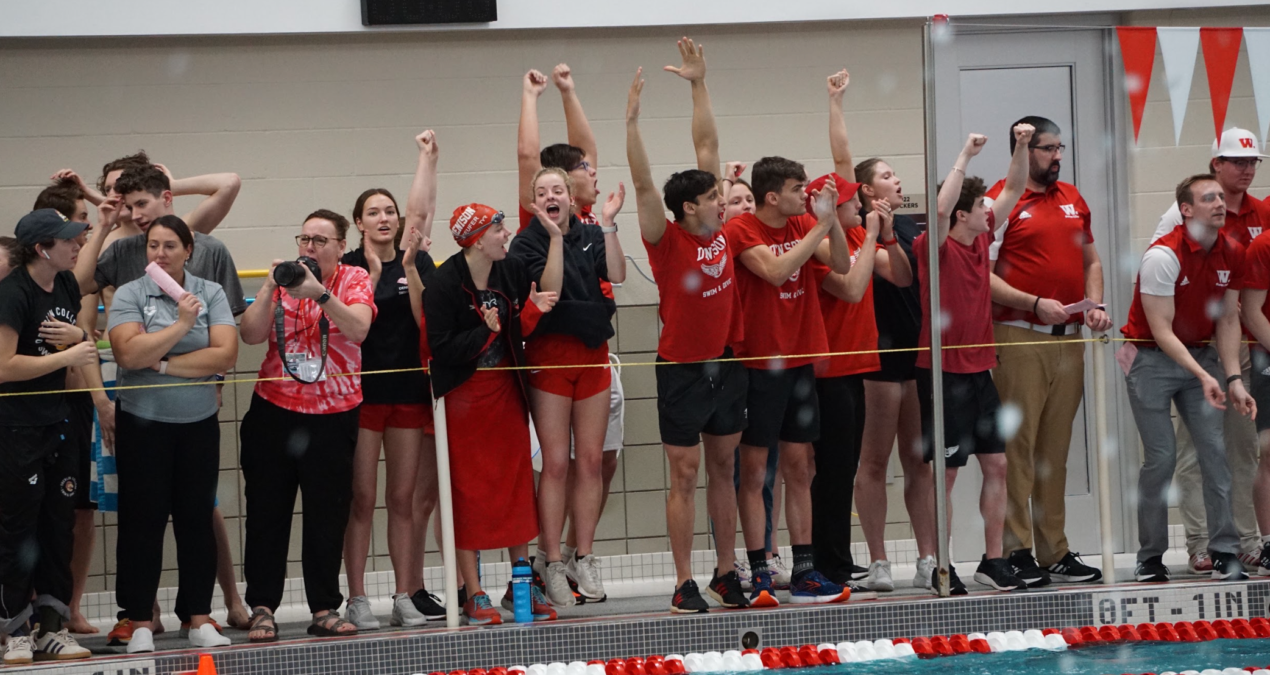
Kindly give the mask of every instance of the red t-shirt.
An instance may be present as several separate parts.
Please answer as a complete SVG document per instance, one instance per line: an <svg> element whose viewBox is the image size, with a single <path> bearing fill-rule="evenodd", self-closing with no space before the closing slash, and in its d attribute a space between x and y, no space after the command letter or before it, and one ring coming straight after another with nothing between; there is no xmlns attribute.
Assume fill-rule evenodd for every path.
<svg viewBox="0 0 1270 675"><path fill-rule="evenodd" d="M659 296L659 315L663 324L658 346L658 355L669 361L680 362L700 361L719 357L727 347L737 348L745 333L734 270L734 261L728 250L727 240L722 231L700 238L687 233L678 222L667 221L665 232L658 244L654 245L641 238L648 253Z"/></svg>
<svg viewBox="0 0 1270 675"><path fill-rule="evenodd" d="M1004 224L997 231L991 257L995 262L994 272L1012 287L1028 294L1057 300L1065 305L1081 301L1085 296L1083 245L1093 243L1090 209L1073 184L1059 182L1052 185L1043 193L1026 191ZM1024 321L1042 325L1042 320L1029 310L1021 310L994 303L992 308L995 321ZM996 200L1006 183L1002 179L987 192L988 200ZM1083 321L1083 313L1069 316L1067 323L1077 323Z"/></svg>
<svg viewBox="0 0 1270 675"><path fill-rule="evenodd" d="M819 310L817 288L810 265L811 258L778 288L751 272L740 259L743 251L759 246L768 247L777 257L794 248L815 225L814 217L806 215L789 218L783 228L771 228L752 214L745 213L729 221L723 229L731 255L737 259L735 271L744 319L744 340L738 353L741 357L820 354L828 351L823 319ZM804 356L791 359L761 359L743 362L747 367L757 369L788 369L811 363L818 358Z"/></svg>
<svg viewBox="0 0 1270 675"><path fill-rule="evenodd" d="M962 345L990 345L994 343L991 314L990 271L989 249L994 235L988 231L978 236L969 247L948 236L940 252L940 293L942 318L941 343L943 347ZM922 326L918 345L927 350L918 352L916 366L927 369L931 367L930 344L930 303L928 258L925 254L928 234L924 232L914 240L913 249L923 253L916 256L922 297ZM996 367L997 361L993 346L942 350L942 371L965 374L988 371ZM993 211L987 210L989 226L994 222Z"/></svg>
<svg viewBox="0 0 1270 675"><path fill-rule="evenodd" d="M1177 338L1188 347L1199 347L1212 338L1215 332L1215 322L1210 309L1217 303L1221 303L1226 291L1243 289L1245 265L1245 249L1222 229L1211 249L1207 252L1187 234L1185 225L1179 225L1170 233L1158 239L1148 248L1167 247L1176 256L1180 269L1174 281L1174 302L1175 312L1172 327ZM1125 338L1151 340L1153 336L1142 305L1140 288L1141 276L1139 272L1127 323L1120 329Z"/></svg>
<svg viewBox="0 0 1270 675"><path fill-rule="evenodd" d="M1253 239L1252 243L1246 248L1243 288L1257 290L1270 290L1270 237L1259 237ZM1270 320L1270 294L1268 294L1266 301L1261 308L1264 315Z"/></svg>
<svg viewBox="0 0 1270 675"><path fill-rule="evenodd" d="M872 275L860 301L855 303L846 302L826 291L823 287L824 282L831 272L830 268L813 257L810 262L819 296L819 302L830 352L869 351L873 353L832 356L816 363L816 376L822 378L838 377L878 371L881 367L879 355L875 351L878 345L878 333L874 310ZM865 229L861 227L852 227L845 232L851 254L851 261L854 266L865 239ZM874 244L878 250L883 250L882 246Z"/></svg>
<svg viewBox="0 0 1270 675"><path fill-rule="evenodd" d="M299 384L285 373L280 359L275 330L271 327L266 355L259 371L259 378L284 378L258 382L254 391L268 401L290 411L308 414L323 414L343 412L352 409L362 402L360 375L335 377L335 373L360 373L362 360L360 343L346 338L332 320L329 326L328 354L324 379L314 384ZM319 321L322 311L316 301L298 299L289 295L285 289L279 289L281 304L284 310L285 349L288 354L302 354L320 361L320 336ZM347 305L364 304L372 307L372 320L377 313L368 272L362 268L340 264L326 286L334 297Z"/></svg>
<svg viewBox="0 0 1270 675"><path fill-rule="evenodd" d="M1222 229L1231 239L1246 249L1253 240L1257 239L1266 227L1270 227L1270 203L1256 199L1251 195L1245 193L1239 212L1227 211L1225 224Z"/></svg>

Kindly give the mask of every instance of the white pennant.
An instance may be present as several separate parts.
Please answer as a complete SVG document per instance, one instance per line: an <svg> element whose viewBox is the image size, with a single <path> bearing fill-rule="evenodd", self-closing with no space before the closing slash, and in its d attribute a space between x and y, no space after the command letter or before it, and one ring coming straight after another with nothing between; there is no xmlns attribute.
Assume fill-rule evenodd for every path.
<svg viewBox="0 0 1270 675"><path fill-rule="evenodd" d="M1258 116L1259 128L1258 132L1264 146L1270 119L1270 28L1244 28L1245 45L1248 53L1251 77Z"/></svg>
<svg viewBox="0 0 1270 675"><path fill-rule="evenodd" d="M1157 34L1163 60L1172 111L1175 134L1175 145L1179 144L1197 57L1200 38L1199 27L1158 27Z"/></svg>

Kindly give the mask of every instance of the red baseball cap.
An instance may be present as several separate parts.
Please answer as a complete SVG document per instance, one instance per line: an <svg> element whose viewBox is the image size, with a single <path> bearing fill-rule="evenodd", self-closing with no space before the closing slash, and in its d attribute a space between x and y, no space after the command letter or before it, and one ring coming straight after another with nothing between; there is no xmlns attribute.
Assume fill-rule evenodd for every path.
<svg viewBox="0 0 1270 675"><path fill-rule="evenodd" d="M811 194L821 190L830 179L834 180L838 195L838 200L836 206L850 201L859 190L861 183L850 182L834 172L814 179L806 187L807 198L806 202L808 212L813 211L813 199Z"/></svg>
<svg viewBox="0 0 1270 675"><path fill-rule="evenodd" d="M457 243L464 248L471 246L488 228L502 222L504 218L503 212L486 205L474 203L455 208L450 221L450 229Z"/></svg>

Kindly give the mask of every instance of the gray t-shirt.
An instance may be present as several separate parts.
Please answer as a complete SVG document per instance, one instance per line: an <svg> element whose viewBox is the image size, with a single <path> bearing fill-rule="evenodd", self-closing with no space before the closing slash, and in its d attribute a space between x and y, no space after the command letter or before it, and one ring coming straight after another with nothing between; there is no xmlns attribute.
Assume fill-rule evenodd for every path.
<svg viewBox="0 0 1270 675"><path fill-rule="evenodd" d="M186 267L187 273L214 282L223 288L234 316L242 314L248 308L233 260L224 244L213 237L199 233L194 233L194 252ZM146 248L146 234L142 234L116 240L99 256L94 277L99 287L114 287L118 289L124 285L145 276L145 268L148 263Z"/></svg>
<svg viewBox="0 0 1270 675"><path fill-rule="evenodd" d="M118 397L123 411L148 420L170 423L183 423L199 421L216 414L218 409L213 375L202 378L181 378L148 369L133 370L120 367L118 381L121 386L165 384L194 381L210 383L204 386L187 386L121 390ZM156 332L176 323L178 316L178 303L162 292L148 275L117 288L109 315L108 330L127 323L141 323L146 333ZM193 328L167 353L168 358L210 347L209 327L217 325L236 326L224 291L219 284L186 273L184 289L198 297L203 306Z"/></svg>

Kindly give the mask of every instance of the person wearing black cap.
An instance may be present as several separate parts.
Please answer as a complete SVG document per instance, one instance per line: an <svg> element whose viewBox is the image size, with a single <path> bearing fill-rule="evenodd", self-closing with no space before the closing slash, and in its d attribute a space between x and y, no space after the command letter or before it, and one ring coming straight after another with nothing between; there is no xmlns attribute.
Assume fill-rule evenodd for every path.
<svg viewBox="0 0 1270 675"><path fill-rule="evenodd" d="M29 663L35 658L42 660L80 659L90 655L62 626L68 617L72 591L71 559L73 546L74 510L78 488L78 456L70 435L64 388L67 368L96 364L98 352L86 333L75 325L80 306L81 292L72 272L80 247L75 239L88 225L70 221L53 209L40 209L22 218L16 229L19 264L0 284L0 403L0 632L10 636L4 658L5 665ZM34 607L41 628L34 640L24 632Z"/></svg>

